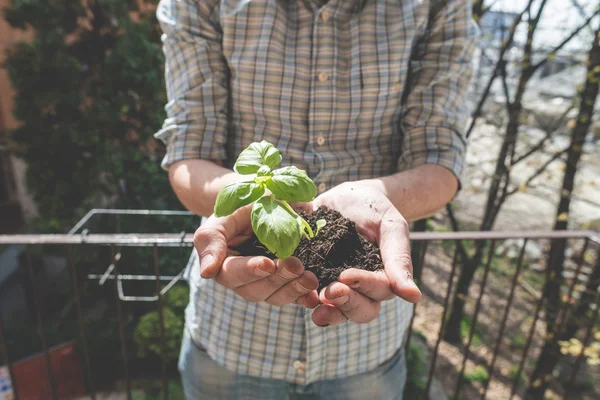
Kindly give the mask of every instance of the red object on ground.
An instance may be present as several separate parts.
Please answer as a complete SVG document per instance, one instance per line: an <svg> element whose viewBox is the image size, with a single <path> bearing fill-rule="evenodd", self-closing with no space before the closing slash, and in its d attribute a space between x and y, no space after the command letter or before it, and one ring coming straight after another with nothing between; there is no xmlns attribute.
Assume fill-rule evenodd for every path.
<svg viewBox="0 0 600 400"><path fill-rule="evenodd" d="M56 385L58 399L70 399L83 396L85 392L83 373L75 343L71 342L53 348L49 350L52 371ZM20 400L31 400L52 399L52 392L44 353L40 353L26 359L13 363L14 376L13 389L17 391Z"/></svg>

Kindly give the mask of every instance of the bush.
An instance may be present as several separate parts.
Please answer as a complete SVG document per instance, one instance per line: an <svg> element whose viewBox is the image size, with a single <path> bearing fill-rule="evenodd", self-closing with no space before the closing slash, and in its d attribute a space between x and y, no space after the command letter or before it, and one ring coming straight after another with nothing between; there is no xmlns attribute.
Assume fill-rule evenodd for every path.
<svg viewBox="0 0 600 400"><path fill-rule="evenodd" d="M165 149L151 136L160 126L165 116L163 107L166 101L163 73L163 59L153 5L157 1L107 0L94 2L86 8L80 0L49 1L45 0L13 0L10 7L5 10L5 18L12 27L22 29L30 27L35 30L33 41L17 43L8 50L4 66L16 91L13 113L21 123L9 136L18 146L17 155L28 163L27 185L37 204L40 218L34 226L38 231L47 232L65 231L91 207L112 206L127 208L182 208L169 187L167 176L158 164Z"/></svg>

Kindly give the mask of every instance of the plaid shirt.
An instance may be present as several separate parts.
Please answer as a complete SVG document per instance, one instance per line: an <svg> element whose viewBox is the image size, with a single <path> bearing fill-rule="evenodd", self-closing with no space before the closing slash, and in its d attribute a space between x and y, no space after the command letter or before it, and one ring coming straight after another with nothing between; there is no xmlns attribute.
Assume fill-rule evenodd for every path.
<svg viewBox="0 0 600 400"><path fill-rule="evenodd" d="M324 6L316 0L162 0L157 13L163 32L168 96L167 119L156 136L168 144L163 166L185 159L221 160L231 167L237 154L253 141L268 140L281 150L284 165L294 165L305 170L316 181L319 192L346 181L384 176L427 163L439 164L460 175L465 144L462 132L467 119L466 92L470 79L470 62L475 38L469 0L329 0ZM190 262L191 301L186 313L186 324L195 342L206 349L214 361L239 374L285 380L301 384L371 371L400 349L413 307L400 299L383 302L379 318L366 325L347 323L339 327L320 328L311 323L311 311L295 305L279 307L249 303L218 284L200 279L195 253Z"/></svg>

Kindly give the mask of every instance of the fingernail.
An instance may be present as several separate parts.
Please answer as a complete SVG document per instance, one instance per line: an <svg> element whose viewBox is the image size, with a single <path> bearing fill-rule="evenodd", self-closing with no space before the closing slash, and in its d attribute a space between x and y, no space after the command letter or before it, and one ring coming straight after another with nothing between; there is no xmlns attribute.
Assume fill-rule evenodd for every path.
<svg viewBox="0 0 600 400"><path fill-rule="evenodd" d="M255 273L260 276L266 277L272 275L277 269L273 262L266 261L265 262L261 262L259 266L256 268Z"/></svg>
<svg viewBox="0 0 600 400"><path fill-rule="evenodd" d="M241 253L235 250L229 250L229 254L232 256L240 256Z"/></svg>
<svg viewBox="0 0 600 400"><path fill-rule="evenodd" d="M201 258L200 269L202 273L204 270L212 265L215 259L213 255L211 254L207 254Z"/></svg>
<svg viewBox="0 0 600 400"><path fill-rule="evenodd" d="M347 285L351 288L355 289L360 287L360 283L357 279L357 281L353 281L355 282L349 285Z"/></svg>
<svg viewBox="0 0 600 400"><path fill-rule="evenodd" d="M347 303L349 300L349 296L347 295L346 295L332 299L330 299L332 302L338 305L342 305Z"/></svg>

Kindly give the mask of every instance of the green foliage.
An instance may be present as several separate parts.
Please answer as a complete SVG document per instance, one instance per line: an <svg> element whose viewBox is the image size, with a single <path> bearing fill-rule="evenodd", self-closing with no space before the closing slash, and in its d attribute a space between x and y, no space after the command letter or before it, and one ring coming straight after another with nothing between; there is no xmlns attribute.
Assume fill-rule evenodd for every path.
<svg viewBox="0 0 600 400"><path fill-rule="evenodd" d="M8 50L4 66L16 91L13 113L22 124L9 134L18 147L16 154L28 163L27 185L37 204L40 216L36 229L42 231L64 231L91 207L110 205L125 208L181 208L169 187L166 174L160 169L159 161L165 149L151 137L165 118L163 107L166 101L163 73L163 58L159 40L159 31L152 7L143 12L134 0L106 0L94 2L86 8L80 0L14 0L4 13L7 21L14 28L34 27L35 35L32 41L17 43ZM134 21L132 13L139 15Z"/></svg>
<svg viewBox="0 0 600 400"><path fill-rule="evenodd" d="M291 208L287 201L296 202L305 202L313 200L316 195L316 186L304 171L294 166L285 167L273 170L282 160L279 150L265 140L251 144L241 152L233 169L240 174L249 176L247 180L230 184L224 187L218 194L215 205L214 212L217 217L229 215L242 206L255 202L252 208L251 219L253 230L260 242L279 258L285 258L291 256L299 244L303 234L312 239L314 234L310 225ZM265 196L267 188L272 194Z"/></svg>
<svg viewBox="0 0 600 400"><path fill-rule="evenodd" d="M526 337L521 331L517 332L513 335L511 335L510 343L512 348L523 348L525 347L527 338Z"/></svg>
<svg viewBox="0 0 600 400"><path fill-rule="evenodd" d="M478 364L473 370L469 372L464 374L464 378L467 382L472 383L479 383L483 384L489 380L489 375L486 368Z"/></svg>
<svg viewBox="0 0 600 400"><path fill-rule="evenodd" d="M469 336L473 321L470 316L464 316L460 324L460 335L464 342L468 341ZM473 335L471 344L474 346L478 346L482 344L481 334L481 330L476 326Z"/></svg>
<svg viewBox="0 0 600 400"><path fill-rule="evenodd" d="M137 346L139 356L143 357L151 353L157 356L161 356L162 352L161 344L160 325L160 319L158 311L153 311L141 317L134 331L134 340ZM166 358L172 360L177 359L182 334L184 325L183 317L177 315L168 307L163 307L165 354Z"/></svg>
<svg viewBox="0 0 600 400"><path fill-rule="evenodd" d="M519 371L519 367L518 365L514 365L510 367L509 372L509 377L513 382L516 378L518 385L520 385L524 384L526 380L526 376L524 372L522 370L517 379L517 375Z"/></svg>
<svg viewBox="0 0 600 400"><path fill-rule="evenodd" d="M178 356L181 343L181 339L184 325L184 312L189 300L189 289L185 286L174 286L165 295L163 299L163 310L165 345L165 354L167 359L172 360L176 360ZM161 351L160 318L158 311L151 311L140 318L134 331L134 340L137 346L139 356L144 357L150 354L161 356Z"/></svg>
<svg viewBox="0 0 600 400"><path fill-rule="evenodd" d="M404 394L404 398L411 399L416 399L425 398L425 389L427 381L427 366L424 351L422 345L411 343L407 350L406 356L407 378Z"/></svg>

